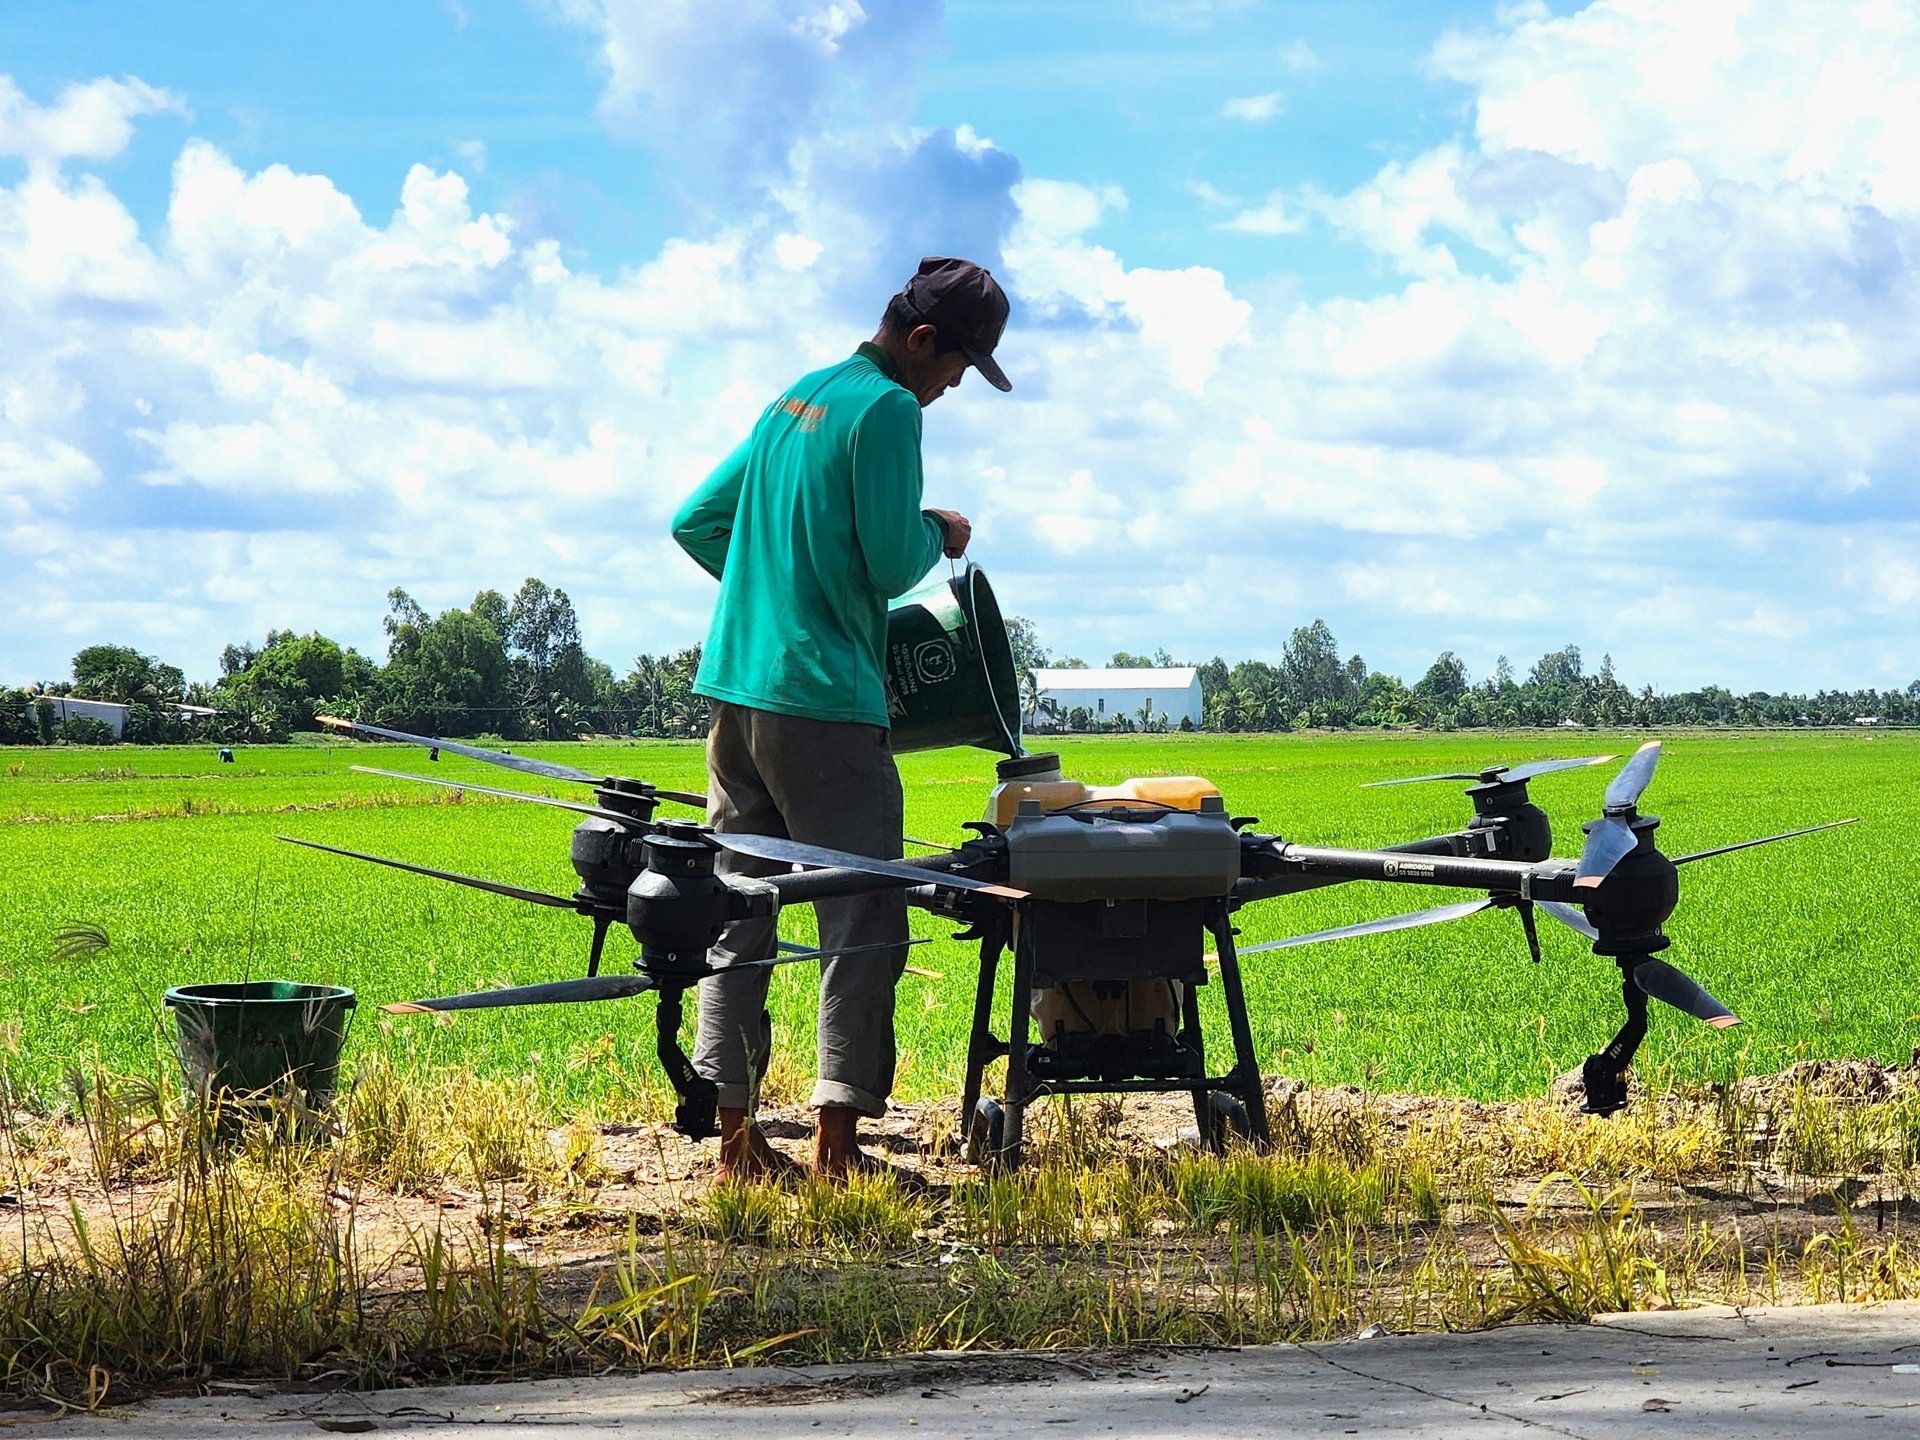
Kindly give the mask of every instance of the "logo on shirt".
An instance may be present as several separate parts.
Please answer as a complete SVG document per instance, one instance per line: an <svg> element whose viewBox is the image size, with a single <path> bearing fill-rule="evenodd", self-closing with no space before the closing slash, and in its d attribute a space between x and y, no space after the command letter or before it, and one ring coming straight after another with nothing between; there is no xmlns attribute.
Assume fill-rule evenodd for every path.
<svg viewBox="0 0 1920 1440"><path fill-rule="evenodd" d="M798 430L805 434L817 431L826 413L826 407L821 405L809 405L797 397L788 397L780 403L780 409L798 420Z"/></svg>

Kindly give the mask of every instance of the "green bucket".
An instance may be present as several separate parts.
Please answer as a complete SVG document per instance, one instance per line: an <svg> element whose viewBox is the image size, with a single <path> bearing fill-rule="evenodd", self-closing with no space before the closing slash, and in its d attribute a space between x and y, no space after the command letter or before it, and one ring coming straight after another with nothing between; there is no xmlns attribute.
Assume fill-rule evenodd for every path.
<svg viewBox="0 0 1920 1440"><path fill-rule="evenodd" d="M164 1003L175 1012L178 1057L189 1084L199 1098L233 1108L253 1106L291 1084L311 1110L324 1107L333 1097L341 1051L356 998L352 989L283 981L183 985L167 990Z"/></svg>
<svg viewBox="0 0 1920 1440"><path fill-rule="evenodd" d="M1011 756L1022 753L1018 680L1005 624L983 571L970 563L964 573L949 580L937 580L903 598L890 610L885 661L887 698L894 753L958 746L975 746Z"/></svg>

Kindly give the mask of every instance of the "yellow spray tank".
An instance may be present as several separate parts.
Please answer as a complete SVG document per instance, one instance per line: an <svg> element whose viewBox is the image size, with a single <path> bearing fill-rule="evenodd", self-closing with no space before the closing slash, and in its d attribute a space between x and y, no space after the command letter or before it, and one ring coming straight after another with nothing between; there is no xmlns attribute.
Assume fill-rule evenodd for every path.
<svg viewBox="0 0 1920 1440"><path fill-rule="evenodd" d="M1208 824L1182 820L1180 825L1197 824L1205 854L1195 855L1184 843L1181 855L1162 855L1159 861L1198 860L1202 871L1215 874L1229 886L1238 866L1238 841L1225 823L1222 793L1210 781L1198 776L1138 777L1108 786L1091 786L1062 774L1058 754L1044 753L1003 760L997 768L999 782L990 794L984 818L1006 832L1019 820L1031 828L1036 818L1070 809L1081 811L1147 805L1206 817ZM1159 976L1151 979L1067 982L1035 986L1029 1003L1046 1045L1055 1046L1065 1035L1136 1036L1158 1033L1170 1039L1180 1028L1184 992L1180 981ZM1021 837L1016 829L1009 841L1018 847Z"/></svg>
<svg viewBox="0 0 1920 1440"><path fill-rule="evenodd" d="M1003 829L1013 822L1022 800L1037 800L1045 813L1100 802L1146 802L1185 811L1199 811L1205 797L1219 797L1221 793L1209 780L1196 776L1143 777L1126 780L1113 786L1095 787L1062 776L1058 754L1049 752L1002 761L998 767L999 782L990 795L984 819Z"/></svg>

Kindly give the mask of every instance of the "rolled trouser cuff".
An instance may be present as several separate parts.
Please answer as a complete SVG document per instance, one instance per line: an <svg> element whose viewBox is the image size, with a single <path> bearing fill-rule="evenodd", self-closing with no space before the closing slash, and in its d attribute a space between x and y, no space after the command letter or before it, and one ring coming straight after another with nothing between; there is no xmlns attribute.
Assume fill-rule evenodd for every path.
<svg viewBox="0 0 1920 1440"><path fill-rule="evenodd" d="M823 1079L817 1082L809 1104L814 1108L829 1107L850 1108L869 1118L879 1118L887 1112L887 1099L849 1085ZM724 1097L726 1087L721 1088ZM721 1104L727 1103L723 1097Z"/></svg>
<svg viewBox="0 0 1920 1440"><path fill-rule="evenodd" d="M745 1111L751 1108L750 1103L754 1097L755 1086L747 1083L720 1082L716 1084L717 1104L720 1108Z"/></svg>

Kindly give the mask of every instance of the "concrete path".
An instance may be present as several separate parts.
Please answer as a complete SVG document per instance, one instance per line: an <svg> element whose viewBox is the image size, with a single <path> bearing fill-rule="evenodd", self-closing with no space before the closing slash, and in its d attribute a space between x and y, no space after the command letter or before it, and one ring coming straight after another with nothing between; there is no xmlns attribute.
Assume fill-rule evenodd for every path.
<svg viewBox="0 0 1920 1440"><path fill-rule="evenodd" d="M1592 1440L1639 1436L1920 1438L1920 1301L1877 1307L1812 1307L1743 1312L1715 1309L1619 1316L1587 1327L1533 1326L1471 1335L1394 1337L1224 1352L1146 1351L1097 1355L929 1356L856 1366L746 1370L323 1396L230 1393L205 1399L160 1401L107 1416L68 1418L51 1427L62 1437L303 1436L318 1433L403 1432L416 1440L639 1436L764 1440L793 1436L985 1437L994 1436L1261 1436L1581 1437Z"/></svg>

